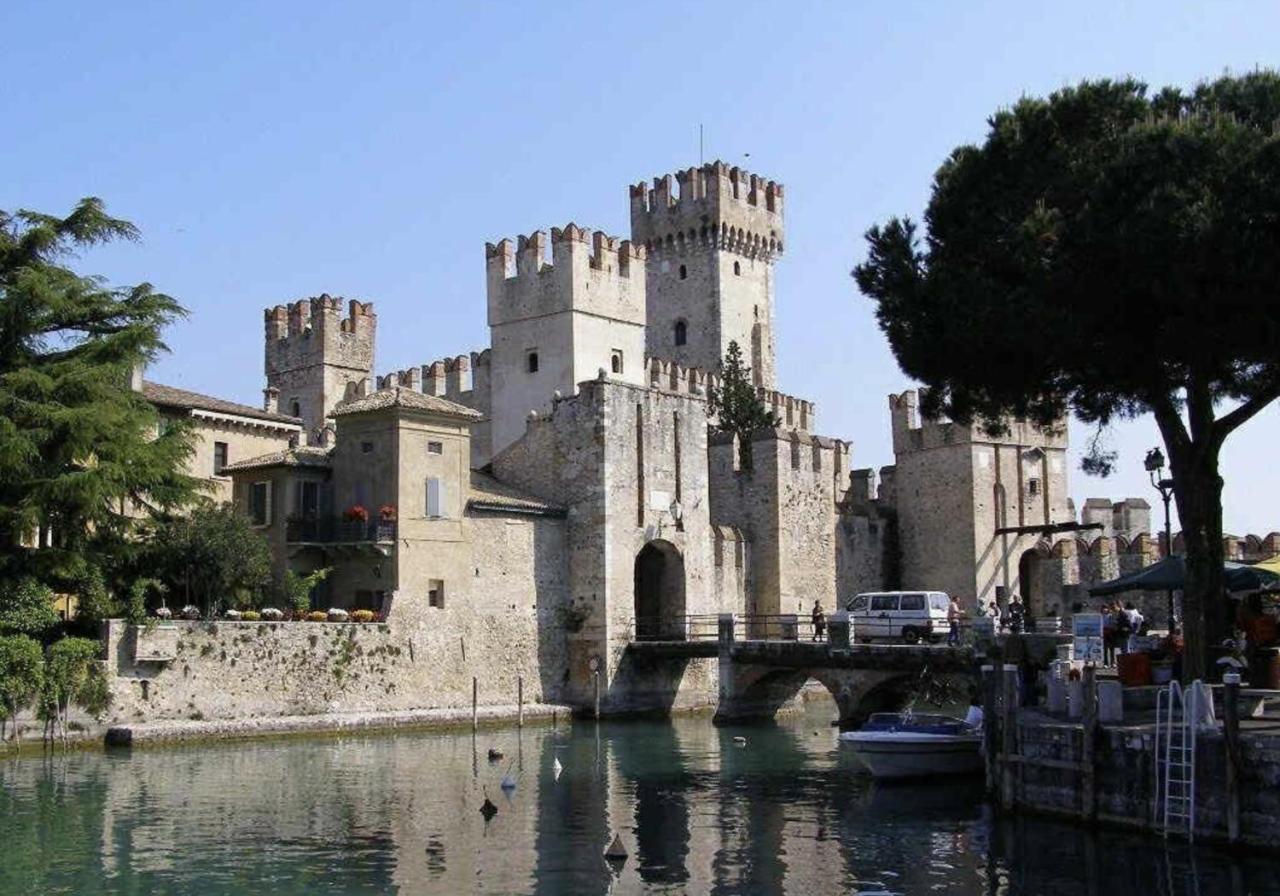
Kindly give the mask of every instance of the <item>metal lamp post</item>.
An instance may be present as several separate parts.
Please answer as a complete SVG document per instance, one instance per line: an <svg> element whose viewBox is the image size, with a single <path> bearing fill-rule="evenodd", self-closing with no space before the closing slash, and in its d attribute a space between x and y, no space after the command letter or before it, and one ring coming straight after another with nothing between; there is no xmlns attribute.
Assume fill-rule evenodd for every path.
<svg viewBox="0 0 1280 896"><path fill-rule="evenodd" d="M1165 459L1159 447L1155 447L1147 453L1144 463L1153 487L1160 493L1164 507L1166 556L1173 556L1172 545L1170 510L1170 504L1174 490L1174 483L1172 479L1163 477ZM1169 629L1172 634L1175 619L1173 591L1169 590L1167 594L1168 604L1168 619Z"/></svg>

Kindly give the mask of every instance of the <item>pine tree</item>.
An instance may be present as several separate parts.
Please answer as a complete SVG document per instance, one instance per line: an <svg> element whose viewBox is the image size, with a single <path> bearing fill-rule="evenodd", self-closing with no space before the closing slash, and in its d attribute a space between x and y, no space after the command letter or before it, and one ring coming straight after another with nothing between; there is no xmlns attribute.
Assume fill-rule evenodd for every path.
<svg viewBox="0 0 1280 896"><path fill-rule="evenodd" d="M758 429L777 426L777 417L767 410L750 378L750 368L744 366L740 347L736 341L730 341L722 366L720 387L710 394L711 407L716 417L714 426L717 431L736 434L739 442L739 455L743 469L750 469L752 464L751 447L751 436Z"/></svg>
<svg viewBox="0 0 1280 896"><path fill-rule="evenodd" d="M0 577L30 575L56 587L68 587L93 576L99 565L94 555L95 543L118 544L133 527L129 508L172 508L195 499L198 483L182 471L192 450L190 429L180 425L162 428L156 409L131 387L131 372L163 351L162 328L186 313L176 301L145 284L124 288L109 287L102 278L79 274L61 263L75 251L114 240L138 238L132 224L108 216L100 199L83 199L65 219L32 211L0 212Z"/></svg>

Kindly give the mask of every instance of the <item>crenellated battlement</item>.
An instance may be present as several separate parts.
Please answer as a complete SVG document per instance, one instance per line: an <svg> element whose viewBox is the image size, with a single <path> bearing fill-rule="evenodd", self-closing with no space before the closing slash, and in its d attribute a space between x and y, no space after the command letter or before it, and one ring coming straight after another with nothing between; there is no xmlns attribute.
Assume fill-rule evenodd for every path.
<svg viewBox="0 0 1280 896"><path fill-rule="evenodd" d="M549 237L543 230L486 245L489 323L493 325L569 310L580 310L637 323L644 323L645 250L632 242L570 223L563 228L552 228Z"/></svg>
<svg viewBox="0 0 1280 896"><path fill-rule="evenodd" d="M649 386L663 390L708 397L721 386L720 375L698 367L688 366L664 359L651 357L645 359ZM809 432L816 428L816 407L813 402L791 396L781 392L758 386L755 392L774 415L783 429Z"/></svg>
<svg viewBox="0 0 1280 896"><path fill-rule="evenodd" d="M264 309L267 339L276 341L296 336L306 336L309 331L348 333L356 335L371 331L377 322L372 302L348 300L348 313L346 317L341 317L343 298L322 294L322 295Z"/></svg>
<svg viewBox="0 0 1280 896"><path fill-rule="evenodd" d="M1057 430L1044 430L1027 421L1015 420L1009 422L1007 433L991 436L978 423L962 424L942 418L934 419L923 417L920 410L920 394L915 390L907 390L900 394L891 394L888 398L891 418L893 446L896 454L967 443L993 444L1066 450L1067 446L1067 431L1065 423Z"/></svg>
<svg viewBox="0 0 1280 896"><path fill-rule="evenodd" d="M697 247L717 247L752 258L770 259L783 252L783 185L717 161L654 178L651 186L641 182L630 187L632 238L656 255L686 252Z"/></svg>

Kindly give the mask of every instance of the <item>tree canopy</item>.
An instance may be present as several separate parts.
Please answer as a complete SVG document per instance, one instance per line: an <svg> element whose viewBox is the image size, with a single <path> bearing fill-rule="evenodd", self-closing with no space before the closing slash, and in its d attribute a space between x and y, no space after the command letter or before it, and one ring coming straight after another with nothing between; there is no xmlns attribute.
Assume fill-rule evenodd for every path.
<svg viewBox="0 0 1280 896"><path fill-rule="evenodd" d="M904 371L926 385L922 410L999 429L1011 415L1052 427L1070 412L1102 428L1115 419L1153 413L1169 456L1190 569L1185 606L1190 675L1203 669L1205 605L1221 598L1221 483L1217 459L1225 438L1280 394L1280 75L1262 72L1204 83L1189 92L1169 87L1154 94L1134 80L1086 82L1041 98L1026 98L992 116L984 143L956 148L935 175L922 239L910 218L894 218L867 231L868 257L853 273L861 290L877 303L877 317ZM1094 450L1087 469L1107 473L1113 458Z"/></svg>
<svg viewBox="0 0 1280 896"><path fill-rule="evenodd" d="M164 351L162 329L185 313L175 300L144 283L126 288L109 287L102 278L79 274L63 264L75 251L113 240L138 238L134 225L107 215L100 199L84 199L66 218L30 211L0 212L0 575L31 574L50 584L73 583L91 574L94 541L119 538L132 527L134 508L168 508L186 504L196 496L197 482L183 472L191 450L189 429L180 425L162 428L155 408L130 387L132 372Z"/></svg>
<svg viewBox="0 0 1280 896"><path fill-rule="evenodd" d="M737 434L739 441L740 457L745 468L751 468L751 434L761 428L777 426L777 419L760 398L750 376L750 368L744 365L740 345L735 341L730 341L722 364L720 386L710 394L710 402L715 415L715 427L718 431Z"/></svg>
<svg viewBox="0 0 1280 896"><path fill-rule="evenodd" d="M215 614L228 604L237 608L257 607L271 584L271 556L267 541L252 525L248 517L230 505L197 507L187 514L165 518L156 525L145 560L173 599L197 605L205 614Z"/></svg>

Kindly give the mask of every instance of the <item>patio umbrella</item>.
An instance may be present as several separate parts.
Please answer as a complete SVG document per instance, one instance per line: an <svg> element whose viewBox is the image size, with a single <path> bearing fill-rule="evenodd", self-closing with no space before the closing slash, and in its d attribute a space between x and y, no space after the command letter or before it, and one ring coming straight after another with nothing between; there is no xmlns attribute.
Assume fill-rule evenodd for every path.
<svg viewBox="0 0 1280 896"><path fill-rule="evenodd" d="M1180 555L1172 555L1136 572L1088 589L1092 596L1108 596L1130 591L1170 591L1183 589L1186 579L1185 559ZM1228 561L1224 566L1224 575L1227 589L1232 592L1257 590L1280 582L1280 573Z"/></svg>
<svg viewBox="0 0 1280 896"><path fill-rule="evenodd" d="M1258 569L1280 576L1280 555L1278 555L1255 564L1253 564L1253 568Z"/></svg>

